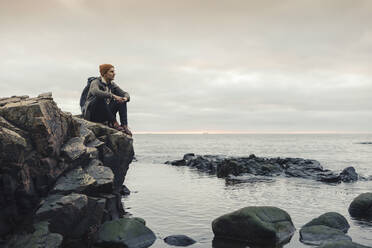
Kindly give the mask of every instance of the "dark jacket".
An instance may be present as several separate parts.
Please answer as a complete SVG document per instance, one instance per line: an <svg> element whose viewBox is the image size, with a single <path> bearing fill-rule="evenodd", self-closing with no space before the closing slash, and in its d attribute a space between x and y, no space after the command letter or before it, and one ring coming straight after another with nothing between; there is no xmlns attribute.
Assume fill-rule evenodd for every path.
<svg viewBox="0 0 372 248"><path fill-rule="evenodd" d="M130 102L130 95L126 92L121 89L116 83L112 82L108 85L103 82L102 81L100 77L92 81L88 92L87 97L85 104L83 108L83 118L87 120L91 120L91 107L94 103L96 100L100 98L113 100L113 95L121 96L122 97L126 97Z"/></svg>

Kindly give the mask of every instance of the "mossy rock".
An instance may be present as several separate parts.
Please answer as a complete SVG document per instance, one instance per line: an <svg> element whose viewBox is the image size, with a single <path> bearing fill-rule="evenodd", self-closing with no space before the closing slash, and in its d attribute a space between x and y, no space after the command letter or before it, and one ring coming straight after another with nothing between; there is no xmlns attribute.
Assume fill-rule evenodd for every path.
<svg viewBox="0 0 372 248"><path fill-rule="evenodd" d="M274 245L288 242L292 236L295 230L295 228L288 213L281 209L274 207L264 206L258 207L246 207L220 217L214 220L212 224L212 228L216 238L239 240L255 245Z"/></svg>
<svg viewBox="0 0 372 248"><path fill-rule="evenodd" d="M361 194L353 200L349 207L349 212L352 217L372 219L372 192L367 192L369 193L365 193Z"/></svg>
<svg viewBox="0 0 372 248"><path fill-rule="evenodd" d="M350 226L345 217L338 213L334 212L328 212L312 220L303 226L305 227L317 225L322 225L337 229L342 231L347 234L347 232L350 227Z"/></svg>
<svg viewBox="0 0 372 248"><path fill-rule="evenodd" d="M370 246L366 246L355 243L350 241L344 240L342 241L329 242L319 247L320 248L371 248Z"/></svg>
<svg viewBox="0 0 372 248"><path fill-rule="evenodd" d="M98 232L98 240L96 245L102 247L107 247L114 248L112 247L135 248L145 248L151 246L154 242L156 238L155 234L148 228L143 224L143 222L136 218L122 218L117 220L109 221L105 222L100 228Z"/></svg>
<svg viewBox="0 0 372 248"><path fill-rule="evenodd" d="M300 241L306 244L313 245L321 245L328 242L332 241L336 241L345 240L351 241L351 238L349 236L345 235L343 231L337 229L322 225L315 225L311 226L303 227L300 231Z"/></svg>

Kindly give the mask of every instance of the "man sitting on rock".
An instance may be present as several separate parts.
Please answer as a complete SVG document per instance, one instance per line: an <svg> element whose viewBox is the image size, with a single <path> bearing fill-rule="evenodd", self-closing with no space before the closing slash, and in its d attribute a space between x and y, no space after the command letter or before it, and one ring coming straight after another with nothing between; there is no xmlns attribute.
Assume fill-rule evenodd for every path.
<svg viewBox="0 0 372 248"><path fill-rule="evenodd" d="M87 120L102 123L107 123L111 127L123 132L132 137L132 134L128 127L127 114L127 104L130 100L129 94L121 89L118 85L113 82L115 75L115 70L113 65L109 64L103 64L98 67L101 75L102 76L93 80L90 85L84 108L83 117ZM121 125L120 126L116 120L116 113L119 112Z"/></svg>

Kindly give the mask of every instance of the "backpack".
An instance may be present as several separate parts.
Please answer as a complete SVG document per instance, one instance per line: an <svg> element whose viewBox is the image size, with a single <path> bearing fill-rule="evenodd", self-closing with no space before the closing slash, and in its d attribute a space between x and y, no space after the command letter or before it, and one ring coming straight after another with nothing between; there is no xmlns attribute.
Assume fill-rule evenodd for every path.
<svg viewBox="0 0 372 248"><path fill-rule="evenodd" d="M90 87L92 81L98 78L96 77L89 77L87 81L87 84L83 90L80 98L80 105L82 113L84 112L83 108L84 108L85 103L87 99L87 97Z"/></svg>

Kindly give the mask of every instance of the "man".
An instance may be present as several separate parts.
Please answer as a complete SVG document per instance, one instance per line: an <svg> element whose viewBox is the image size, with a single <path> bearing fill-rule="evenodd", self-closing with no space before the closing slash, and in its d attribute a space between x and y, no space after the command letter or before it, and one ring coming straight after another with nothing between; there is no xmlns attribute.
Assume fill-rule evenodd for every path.
<svg viewBox="0 0 372 248"><path fill-rule="evenodd" d="M101 76L91 82L84 108L83 117L90 121L102 123L108 123L109 126L125 133L130 136L132 136L132 134L128 127L127 114L127 104L130 100L129 94L121 89L118 85L113 82L115 75L115 70L113 65L109 64L101 64L99 68ZM119 112L121 125L120 126L116 120L116 113Z"/></svg>

